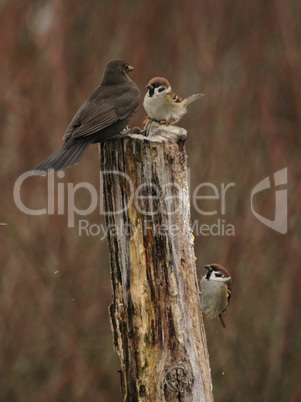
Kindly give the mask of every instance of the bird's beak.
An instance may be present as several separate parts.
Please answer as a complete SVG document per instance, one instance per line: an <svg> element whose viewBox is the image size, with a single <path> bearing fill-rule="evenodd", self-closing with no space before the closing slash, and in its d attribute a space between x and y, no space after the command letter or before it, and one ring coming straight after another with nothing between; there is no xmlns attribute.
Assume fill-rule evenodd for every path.
<svg viewBox="0 0 301 402"><path fill-rule="evenodd" d="M127 69L129 71L133 71L134 69L134 67L130 66L128 66Z"/></svg>
<svg viewBox="0 0 301 402"><path fill-rule="evenodd" d="M147 89L152 90L153 89L153 85L149 84L146 86Z"/></svg>
<svg viewBox="0 0 301 402"><path fill-rule="evenodd" d="M211 270L211 266L209 265L204 265L204 269L205 267L208 271Z"/></svg>

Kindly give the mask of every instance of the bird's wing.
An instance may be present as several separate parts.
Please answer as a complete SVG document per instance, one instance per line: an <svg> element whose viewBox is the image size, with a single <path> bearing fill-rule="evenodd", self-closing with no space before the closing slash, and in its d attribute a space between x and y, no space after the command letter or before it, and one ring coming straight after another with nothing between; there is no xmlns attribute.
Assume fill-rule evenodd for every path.
<svg viewBox="0 0 301 402"><path fill-rule="evenodd" d="M181 103L182 101L182 99L180 97L173 93L168 93L167 96L172 99L173 102L177 103Z"/></svg>
<svg viewBox="0 0 301 402"><path fill-rule="evenodd" d="M116 110L110 105L103 102L101 105L95 102L91 102L83 108L79 110L68 127L64 136L64 140L71 136L74 138L85 137L96 133L107 127L115 122L119 120L119 116L116 114Z"/></svg>
<svg viewBox="0 0 301 402"><path fill-rule="evenodd" d="M98 87L92 94L90 98L86 101L74 116L65 133L63 139L65 140L72 136L73 138L86 137L94 134L102 130L118 121L127 117L131 112L139 106L139 93L137 89L137 96L133 96L133 94L129 94L129 91L120 89L122 90L114 94L101 91L101 87Z"/></svg>
<svg viewBox="0 0 301 402"><path fill-rule="evenodd" d="M227 293L226 297L227 295L227 305L224 311L226 310L230 302L231 298L231 282L230 279L228 283L227 281L226 293Z"/></svg>

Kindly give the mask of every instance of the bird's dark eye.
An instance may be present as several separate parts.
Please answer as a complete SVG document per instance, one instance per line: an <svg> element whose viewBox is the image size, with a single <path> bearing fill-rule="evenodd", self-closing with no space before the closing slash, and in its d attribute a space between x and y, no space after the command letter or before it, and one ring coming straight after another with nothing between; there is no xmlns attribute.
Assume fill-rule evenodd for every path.
<svg viewBox="0 0 301 402"><path fill-rule="evenodd" d="M166 89L164 86L162 86L158 89L158 93L159 91L160 93Z"/></svg>

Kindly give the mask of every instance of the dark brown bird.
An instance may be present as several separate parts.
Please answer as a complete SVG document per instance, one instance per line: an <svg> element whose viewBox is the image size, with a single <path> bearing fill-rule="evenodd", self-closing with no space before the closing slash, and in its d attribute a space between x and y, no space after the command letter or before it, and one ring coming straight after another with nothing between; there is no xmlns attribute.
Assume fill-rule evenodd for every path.
<svg viewBox="0 0 301 402"><path fill-rule="evenodd" d="M80 161L91 143L98 143L120 136L120 132L126 127L137 110L140 98L140 92L136 84L129 78L128 73L135 69L122 60L111 60L107 64L100 84L80 108L74 116L63 137L64 145L55 152L43 162L35 168L36 173L42 173L51 170L58 170L72 166Z"/></svg>

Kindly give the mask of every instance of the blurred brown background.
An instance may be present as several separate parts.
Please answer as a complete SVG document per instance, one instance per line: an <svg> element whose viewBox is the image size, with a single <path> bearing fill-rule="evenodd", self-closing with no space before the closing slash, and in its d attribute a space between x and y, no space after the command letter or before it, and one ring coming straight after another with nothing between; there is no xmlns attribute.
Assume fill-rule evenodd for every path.
<svg viewBox="0 0 301 402"><path fill-rule="evenodd" d="M100 81L106 61L113 58L125 58L136 70L130 75L144 94L147 81L155 75L167 76L177 94L184 97L201 90L206 96L192 105L180 124L188 130L187 149L192 191L199 183L209 182L219 187L221 183L236 183L226 195L226 214L222 216L217 200L206 206L207 210L218 210L218 215L201 216L192 208L192 220L211 225L221 219L235 227L235 236L196 236L195 243L199 276L204 273L202 266L207 263L220 262L232 271L233 297L225 318L227 330L216 321L206 323L215 397L216 401L301 401L300 369L301 365L300 186L300 164L301 77L300 73L301 3L294 0L198 1L153 0L149 2L133 1L65 0L1 0L0 5L0 113L1 125L0 148L1 182L0 221L8 224L0 227L1 255L0 326L0 401L120 401L118 355L113 351L108 312L111 294L107 245L99 236L78 236L78 227L68 228L66 215L28 216L19 211L13 200L13 186L20 174L33 168L61 145L61 138L74 113ZM250 206L250 195L253 187L264 178L285 167L288 171L288 234L282 235L265 226L253 216ZM98 148L92 145L80 164L66 171L61 183L88 181L99 188ZM22 200L32 208L45 208L47 190L45 177L35 177L22 186ZM258 212L270 219L274 217L275 192L273 188L258 196L256 207ZM131 125L141 126L146 114L141 106ZM85 218L91 223L104 224L103 217L97 211ZM77 201L79 208L90 200L84 191Z"/></svg>

